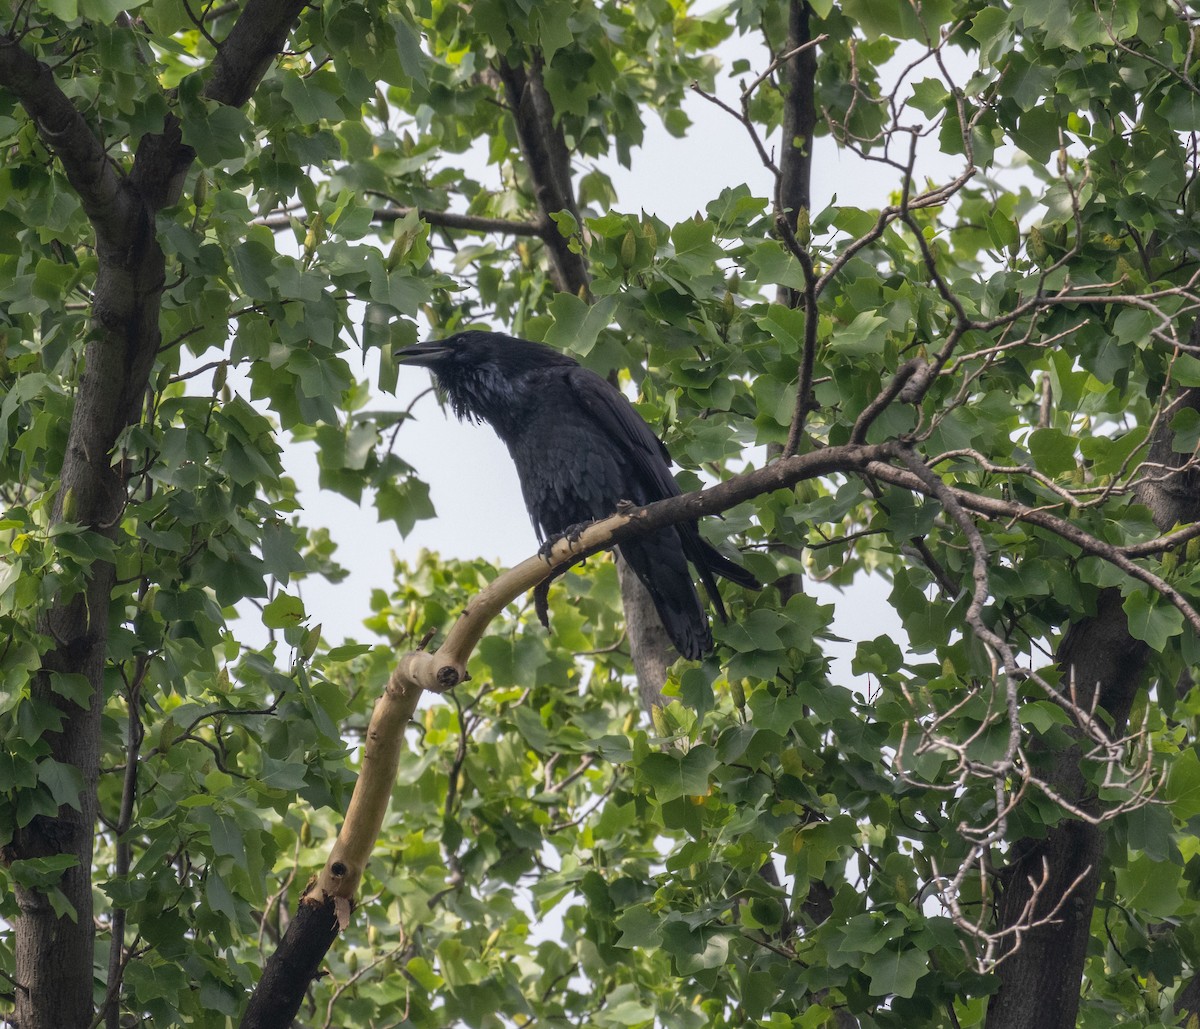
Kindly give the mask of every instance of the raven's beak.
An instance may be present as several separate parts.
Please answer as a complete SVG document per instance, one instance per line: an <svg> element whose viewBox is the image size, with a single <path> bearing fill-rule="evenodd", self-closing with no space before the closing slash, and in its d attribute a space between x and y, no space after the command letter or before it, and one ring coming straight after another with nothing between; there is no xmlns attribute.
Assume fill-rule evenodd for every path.
<svg viewBox="0 0 1200 1029"><path fill-rule="evenodd" d="M453 352L453 348L441 340L429 340L394 351L394 356L398 363L426 367L434 367Z"/></svg>

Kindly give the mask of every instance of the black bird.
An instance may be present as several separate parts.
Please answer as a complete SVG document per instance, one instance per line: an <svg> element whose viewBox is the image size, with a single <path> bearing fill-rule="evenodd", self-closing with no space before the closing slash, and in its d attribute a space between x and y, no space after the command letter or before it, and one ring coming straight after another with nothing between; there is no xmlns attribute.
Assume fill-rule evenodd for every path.
<svg viewBox="0 0 1200 1029"><path fill-rule="evenodd" d="M429 368L458 418L488 422L506 445L516 465L524 501L540 541L556 537L577 525L612 515L623 500L639 506L681 493L670 471L670 454L621 392L603 378L547 345L492 332L464 331L440 341L427 341L397 351L399 362ZM717 574L747 588L761 587L755 577L703 540L695 522L683 522L620 544L619 550L650 594L671 641L683 657L697 659L712 648L711 631L687 564L693 562L721 619L726 615L714 581Z"/></svg>

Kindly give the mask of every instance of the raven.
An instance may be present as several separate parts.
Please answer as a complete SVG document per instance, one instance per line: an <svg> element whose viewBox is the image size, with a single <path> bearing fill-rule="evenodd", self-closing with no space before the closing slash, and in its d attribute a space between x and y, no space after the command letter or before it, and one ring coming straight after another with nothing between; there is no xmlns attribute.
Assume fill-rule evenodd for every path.
<svg viewBox="0 0 1200 1029"><path fill-rule="evenodd" d="M458 418L489 423L507 447L515 463L525 503L540 541L559 536L574 526L612 515L623 501L639 505L681 494L670 472L670 457L665 447L618 389L568 356L544 344L491 332L472 330L402 348L396 355L400 362L429 368ZM758 589L761 585L751 574L703 540L694 521L679 523L618 545L621 554L649 592L668 635L681 655L694 660L712 649L711 631L688 567L689 559L695 566L722 621L726 616L714 579L718 574L743 587Z"/></svg>

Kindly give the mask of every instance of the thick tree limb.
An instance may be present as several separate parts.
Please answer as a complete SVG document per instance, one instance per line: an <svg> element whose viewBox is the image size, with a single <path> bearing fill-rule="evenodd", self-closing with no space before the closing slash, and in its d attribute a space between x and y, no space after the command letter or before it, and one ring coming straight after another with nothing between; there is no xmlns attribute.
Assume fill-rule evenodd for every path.
<svg viewBox="0 0 1200 1029"><path fill-rule="evenodd" d="M551 216L564 211L570 213L581 232L583 227L572 184L569 152L560 126L555 123L553 106L541 77L541 54L536 54L528 67L510 65L503 57L498 61L497 68L513 115L520 147L535 188L537 201L543 216L543 237L550 259L552 276L558 290L586 297L590 280L583 254L572 252L567 237L563 236Z"/></svg>
<svg viewBox="0 0 1200 1029"><path fill-rule="evenodd" d="M804 276L804 288L801 292L784 285L776 286L776 302L791 308L802 307L805 313L804 342L799 364L796 397L786 443L769 447L768 454L791 456L799 451L812 394L812 381L817 341L815 277L811 255L795 236L801 217L807 222L811 205L811 182L814 151L815 113L816 41L811 38L811 10L805 0L789 0L787 52L743 91L741 122L761 150L761 145L750 115L750 101L754 92L779 65L785 72L784 91L783 145L779 168L776 172L774 207L776 229L799 258ZM799 569L803 550L784 541L780 543L797 568L777 583L784 601L803 591L803 577Z"/></svg>
<svg viewBox="0 0 1200 1029"><path fill-rule="evenodd" d="M959 505L995 520L1018 520L1044 529L1077 546L1085 553L1103 558L1132 578L1144 583L1176 607L1196 632L1200 632L1200 614L1182 594L1163 578L1135 561L1130 551L1142 556L1149 551L1149 544L1135 545L1129 548L1113 545L1092 535L1074 523L1042 508L1035 508L948 486ZM871 464L867 473L878 479L915 491L932 495L928 487L912 473L887 464Z"/></svg>
<svg viewBox="0 0 1200 1029"><path fill-rule="evenodd" d="M237 20L219 49L211 67L203 92L205 97L227 106L240 107L246 103L275 59L284 48L290 29L306 5L302 0L248 0Z"/></svg>
<svg viewBox="0 0 1200 1029"><path fill-rule="evenodd" d="M43 142L58 157L98 236L116 242L126 237L131 220L132 200L124 191L121 174L86 121L59 87L49 67L23 48L18 39L0 34L0 86L12 93L30 115Z"/></svg>
<svg viewBox="0 0 1200 1029"><path fill-rule="evenodd" d="M547 231L545 224L512 219L494 218L421 208L395 207L383 207L374 212L374 219L383 222L399 220L415 210L418 217L433 226L479 232L528 237L535 236L544 237ZM557 226L552 226L553 231L557 233Z"/></svg>
<svg viewBox="0 0 1200 1029"><path fill-rule="evenodd" d="M811 207L811 183L816 124L815 81L817 67L816 52L811 30L812 11L806 0L790 0L781 160L777 181L775 215L777 228L800 263L804 278L803 293L782 289L789 307L802 306L805 314L805 328L794 410L784 453L789 456L799 450L806 418L810 408L817 342L817 277L806 241L796 238L801 223L807 224Z"/></svg>
<svg viewBox="0 0 1200 1029"><path fill-rule="evenodd" d="M526 237L543 237L547 231L545 224L518 220L487 217L421 208L398 206L386 206L373 209L372 221L384 224L400 220L415 211L418 217L432 226L476 232ZM289 228L297 218L304 219L308 216L304 211L277 211L255 220L254 224L262 225L275 231ZM557 233L557 226L552 225L552 230Z"/></svg>

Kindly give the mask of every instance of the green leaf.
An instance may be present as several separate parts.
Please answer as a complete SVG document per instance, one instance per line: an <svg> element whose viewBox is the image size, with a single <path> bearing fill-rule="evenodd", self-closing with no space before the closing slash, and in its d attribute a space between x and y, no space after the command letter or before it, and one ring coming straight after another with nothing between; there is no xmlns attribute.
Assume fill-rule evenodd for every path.
<svg viewBox="0 0 1200 1029"><path fill-rule="evenodd" d="M1051 476L1058 476L1076 470L1076 459L1075 455L1077 443L1075 439L1056 429L1050 428L1037 428L1030 434L1028 442L1029 450L1039 471Z"/></svg>
<svg viewBox="0 0 1200 1029"><path fill-rule="evenodd" d="M1138 426L1114 439L1102 436L1089 436L1080 440L1080 449L1083 455L1092 465L1093 472L1098 475L1110 475L1118 473L1138 450L1145 444L1148 434L1148 426Z"/></svg>
<svg viewBox="0 0 1200 1029"><path fill-rule="evenodd" d="M850 324L835 331L830 342L830 348L836 352L850 356L865 356L882 353L885 346L887 318L866 311L856 316Z"/></svg>
<svg viewBox="0 0 1200 1029"><path fill-rule="evenodd" d="M1026 702L1020 706L1020 719L1023 724L1031 725L1040 733L1049 732L1053 727L1073 724L1072 718L1060 705L1048 700Z"/></svg>
<svg viewBox="0 0 1200 1029"><path fill-rule="evenodd" d="M1051 108L1036 107L1021 114L1016 130L1012 131L1011 136L1014 143L1037 162L1044 164L1061 145L1059 115Z"/></svg>
<svg viewBox="0 0 1200 1029"><path fill-rule="evenodd" d="M1139 589L1125 597L1123 605L1128 621L1130 634L1136 639L1144 640L1153 651L1162 651L1171 639L1182 633L1184 623L1182 613L1167 601L1160 599L1152 600L1146 591Z"/></svg>
<svg viewBox="0 0 1200 1029"><path fill-rule="evenodd" d="M38 762L37 772L39 781L49 789L56 805L60 806L67 805L78 811L82 810L80 803L80 795L85 785L83 777L76 767L58 761L47 756Z"/></svg>
<svg viewBox="0 0 1200 1029"><path fill-rule="evenodd" d="M1009 12L1003 8L994 6L987 6L977 12L972 20L967 33L979 43L982 51L991 61L995 61L1011 42L1012 34Z"/></svg>
<svg viewBox="0 0 1200 1029"><path fill-rule="evenodd" d="M649 754L638 766L639 772L651 787L657 800L661 804L682 796L698 797L707 794L709 787L709 777L719 762L714 751L706 745L697 745L685 754L674 752Z"/></svg>
<svg viewBox="0 0 1200 1029"><path fill-rule="evenodd" d="M219 165L224 161L242 157L245 152L244 135L251 131L244 112L239 109L208 102L204 104L196 103L190 105L181 125L184 142L195 148L200 164L211 167ZM124 0L112 0L123 4Z"/></svg>
<svg viewBox="0 0 1200 1029"><path fill-rule="evenodd" d="M635 905L621 913L614 922L622 934L614 945L624 948L653 947L660 945L662 938L662 922L644 905Z"/></svg>
<svg viewBox="0 0 1200 1029"><path fill-rule="evenodd" d="M1178 411L1172 419L1171 424L1174 434L1172 438L1172 449L1175 453L1188 454L1195 452L1200 445L1200 412L1185 407Z"/></svg>
<svg viewBox="0 0 1200 1029"><path fill-rule="evenodd" d="M429 497L429 488L427 484L414 478L407 478L397 482L387 481L380 484L375 499L376 506L380 520L387 519L394 521L402 537L408 535L419 520L434 517L435 511Z"/></svg>
<svg viewBox="0 0 1200 1029"><path fill-rule="evenodd" d="M79 0L79 12L86 19L104 25L111 25L122 11L132 11L143 5L148 0Z"/></svg>
<svg viewBox="0 0 1200 1029"><path fill-rule="evenodd" d="M889 944L877 953L870 956L863 963L863 972L870 977L869 991L876 996L892 996L907 998L915 995L917 982L930 971L928 955L923 951L911 946L905 947L902 942Z"/></svg>
<svg viewBox="0 0 1200 1029"><path fill-rule="evenodd" d="M1159 862L1169 861L1178 862L1181 856L1173 834L1173 822L1174 806L1158 803L1147 803L1127 813L1122 817L1128 833L1129 845L1132 849L1145 852L1148 857Z"/></svg>
<svg viewBox="0 0 1200 1029"><path fill-rule="evenodd" d="M717 968L726 961L729 949L729 931L723 928L704 927L693 929L680 919L666 923L662 930L662 949L673 958L680 975L690 975L705 969Z"/></svg>
<svg viewBox="0 0 1200 1029"><path fill-rule="evenodd" d="M611 295L600 298L591 306L572 294L558 293L552 300L549 306L553 321L544 338L546 343L582 357L591 352L601 331L608 325L618 304L618 296Z"/></svg>
<svg viewBox="0 0 1200 1029"><path fill-rule="evenodd" d="M951 99L951 95L944 82L937 78L927 78L913 84L910 103L929 119L937 116Z"/></svg>
<svg viewBox="0 0 1200 1029"><path fill-rule="evenodd" d="M1172 761L1163 792L1163 796L1175 817L1185 822L1200 814L1200 759L1194 749L1185 749Z"/></svg>
<svg viewBox="0 0 1200 1029"><path fill-rule="evenodd" d="M78 14L78 0L38 0L38 7L47 11L56 17L64 21L74 21Z"/></svg>
<svg viewBox="0 0 1200 1029"><path fill-rule="evenodd" d="M1183 869L1177 865L1169 862L1156 861L1144 854L1138 854L1126 864L1115 868L1117 886L1127 905L1145 916L1158 919L1170 918L1179 911L1184 902L1181 890Z"/></svg>
<svg viewBox="0 0 1200 1029"><path fill-rule="evenodd" d="M772 303L768 309L768 314L757 321L759 326L784 345L785 352L799 351L804 337L804 328L805 316L803 311Z"/></svg>
<svg viewBox="0 0 1200 1029"><path fill-rule="evenodd" d="M319 85L320 80L294 75L289 75L283 78L282 93L303 125L314 125L322 120L337 121L341 120L341 110L333 96Z"/></svg>
<svg viewBox="0 0 1200 1029"><path fill-rule="evenodd" d="M912 6L906 3L878 3L873 0L843 0L842 8L847 17L854 23L860 26L869 39L883 36L921 40L938 37L937 27L945 22L952 8L948 0L935 0Z"/></svg>
<svg viewBox="0 0 1200 1029"><path fill-rule="evenodd" d="M303 602L299 599L281 591L264 607L262 615L263 624L269 629L283 629L301 624L307 617Z"/></svg>

